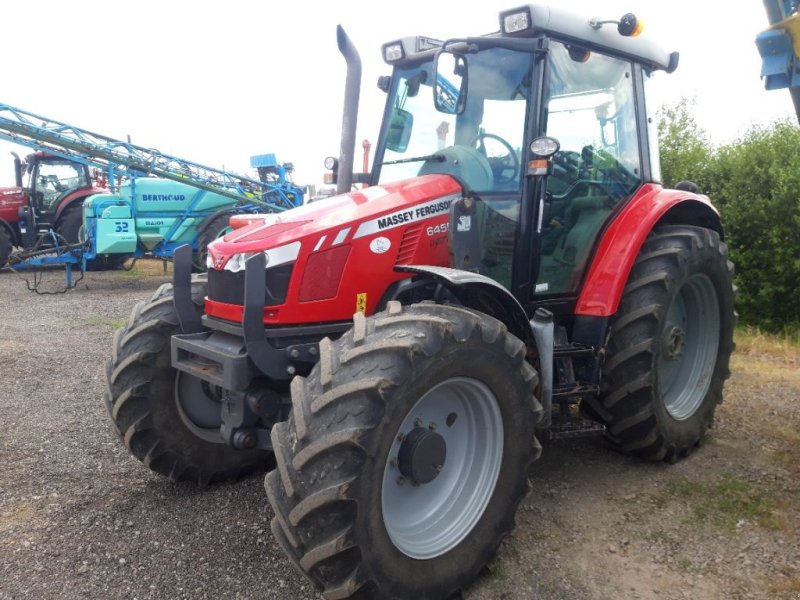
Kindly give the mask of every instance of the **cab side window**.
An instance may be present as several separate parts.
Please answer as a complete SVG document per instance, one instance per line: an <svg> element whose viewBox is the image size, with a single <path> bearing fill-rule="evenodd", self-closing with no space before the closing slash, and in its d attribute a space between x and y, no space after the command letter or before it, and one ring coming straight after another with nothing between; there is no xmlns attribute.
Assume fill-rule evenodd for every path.
<svg viewBox="0 0 800 600"><path fill-rule="evenodd" d="M592 246L614 206L632 195L641 184L641 157L636 125L632 65L628 62L563 44L553 44L548 60L547 135L557 138L562 147L555 157L554 173L549 179L550 204L543 230L541 249L541 264L536 290L538 294L560 294L574 292L580 284Z"/></svg>

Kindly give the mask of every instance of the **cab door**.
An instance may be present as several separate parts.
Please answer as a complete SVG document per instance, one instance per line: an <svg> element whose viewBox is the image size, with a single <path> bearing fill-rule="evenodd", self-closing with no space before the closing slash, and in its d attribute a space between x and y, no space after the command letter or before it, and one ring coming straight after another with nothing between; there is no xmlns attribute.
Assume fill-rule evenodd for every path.
<svg viewBox="0 0 800 600"><path fill-rule="evenodd" d="M637 128L634 65L628 61L552 41L548 58L544 104L546 134L560 141L560 150L554 158L554 171L548 180L548 200L544 215L540 240L540 266L534 294L538 296L573 295L579 288L597 238L613 212L635 193L642 183L642 156Z"/></svg>

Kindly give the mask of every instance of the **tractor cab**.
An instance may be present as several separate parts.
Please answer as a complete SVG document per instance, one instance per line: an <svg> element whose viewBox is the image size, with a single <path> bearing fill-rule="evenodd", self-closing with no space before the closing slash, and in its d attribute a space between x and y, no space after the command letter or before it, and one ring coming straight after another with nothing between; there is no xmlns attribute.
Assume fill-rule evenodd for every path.
<svg viewBox="0 0 800 600"><path fill-rule="evenodd" d="M639 30L632 14L617 22L577 21L552 8L529 6L500 14L501 32L487 36L440 41L423 38L408 38L383 45L384 60L395 68L392 76L379 82L389 97L375 161L374 183L380 184L425 174L442 173L459 180L466 198L452 207L457 219L450 221L454 267L483 274L502 284L523 302L578 292L593 245L611 214L625 204L644 183L659 181L657 147L644 90L654 70L674 70L678 55L665 53L633 35ZM550 159L549 176L544 181L530 163L538 158L530 143L546 135L561 145Z"/></svg>
<svg viewBox="0 0 800 600"><path fill-rule="evenodd" d="M77 190L92 187L88 167L70 160L41 152L27 155L25 162L21 165L23 187L28 190L38 221L54 222L57 210L63 200L69 195Z"/></svg>

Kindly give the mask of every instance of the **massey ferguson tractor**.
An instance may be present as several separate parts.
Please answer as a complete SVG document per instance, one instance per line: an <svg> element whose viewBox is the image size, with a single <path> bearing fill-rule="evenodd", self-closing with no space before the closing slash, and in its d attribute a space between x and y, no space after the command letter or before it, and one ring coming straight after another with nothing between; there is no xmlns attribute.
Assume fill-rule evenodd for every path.
<svg viewBox="0 0 800 600"><path fill-rule="evenodd" d="M706 197L685 188L669 191L661 185L652 105L645 94L651 78L676 69L679 58L642 37L633 14L613 21L578 17L554 7L527 5L499 14L499 31L485 36L447 39L406 38L383 45L383 57L393 72L377 82L388 98L368 188L351 192L359 66L358 55L340 28L339 45L349 65L337 196L279 214L233 216L231 232L209 245L207 277L190 279L190 248L176 254L175 281L135 307L126 327L117 332L107 371L106 403L122 442L149 468L174 480L208 484L269 467L265 488L274 513L272 532L288 556L328 599L383 598L445 599L467 586L493 557L528 489L528 469L542 450L537 439L603 434L614 448L649 460L674 462L700 445L719 405L733 345L734 309L733 273L717 212Z"/></svg>

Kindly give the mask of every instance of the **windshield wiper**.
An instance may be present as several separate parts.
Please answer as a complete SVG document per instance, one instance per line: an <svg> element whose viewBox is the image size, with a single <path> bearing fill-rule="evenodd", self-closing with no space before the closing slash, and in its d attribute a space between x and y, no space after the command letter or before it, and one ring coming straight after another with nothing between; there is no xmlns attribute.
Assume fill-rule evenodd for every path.
<svg viewBox="0 0 800 600"><path fill-rule="evenodd" d="M407 163L412 162L427 161L444 162L447 160L445 156L440 154L432 154L421 156L382 162L381 165L385 165Z"/></svg>

